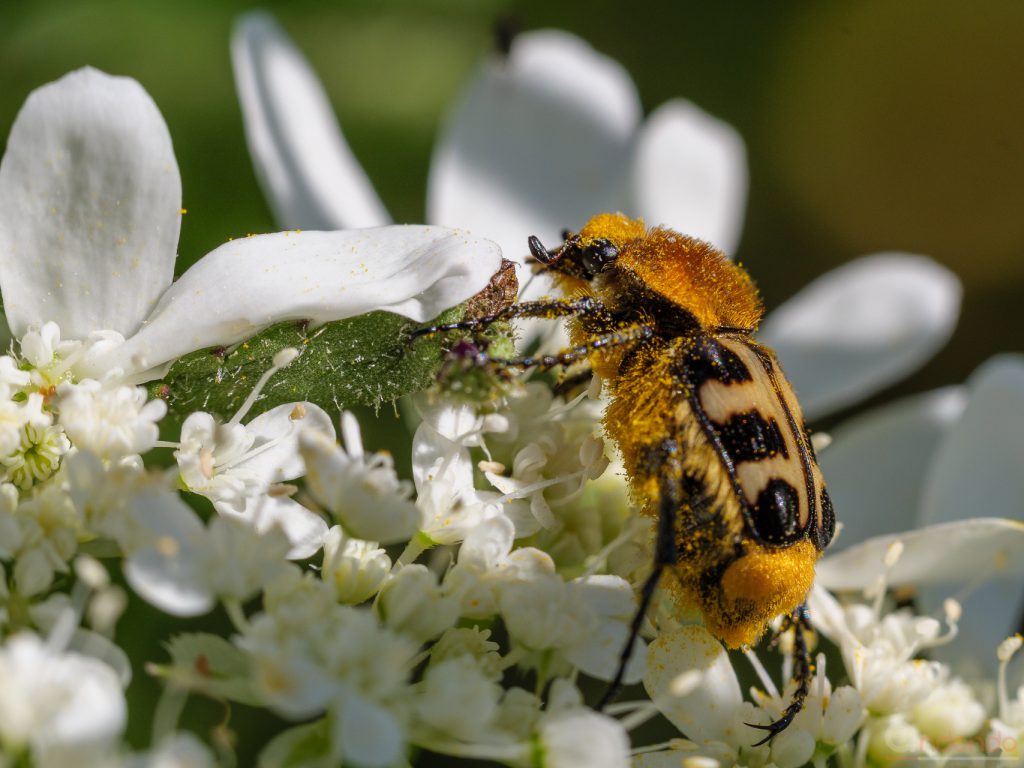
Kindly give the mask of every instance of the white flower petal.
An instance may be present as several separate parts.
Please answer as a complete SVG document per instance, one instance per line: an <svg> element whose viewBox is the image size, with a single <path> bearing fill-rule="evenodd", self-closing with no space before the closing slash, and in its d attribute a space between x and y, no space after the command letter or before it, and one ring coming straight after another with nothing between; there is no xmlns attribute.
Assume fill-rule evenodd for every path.
<svg viewBox="0 0 1024 768"><path fill-rule="evenodd" d="M198 554L195 547L205 533L205 528L192 510L175 495L169 492L149 491L132 499L131 505L136 521L146 533L144 543L128 552L124 568L126 580L133 590L153 605L167 613L177 616L197 616L208 612L216 602L200 575Z"/></svg>
<svg viewBox="0 0 1024 768"><path fill-rule="evenodd" d="M874 410L843 424L832 433L833 441L818 457L842 529L829 554L877 535L907 530L915 527L920 508L920 498L926 474L942 437L962 412L968 394L964 387L947 387L904 399Z"/></svg>
<svg viewBox="0 0 1024 768"><path fill-rule="evenodd" d="M222 502L216 502L214 506L219 514L240 519L253 527L258 532L262 534L277 524L292 545L285 557L292 560L303 560L312 556L321 548L328 529L326 521L319 515L289 498L268 496L264 493L247 499L243 511L239 512Z"/></svg>
<svg viewBox="0 0 1024 768"><path fill-rule="evenodd" d="M62 670L68 677L68 699L65 705L47 725L48 734L56 746L81 746L112 741L123 732L127 716L127 710L120 682L115 673L102 662L74 654L66 654L61 661Z"/></svg>
<svg viewBox="0 0 1024 768"><path fill-rule="evenodd" d="M610 682L617 672L620 663L620 659L629 635L629 627L624 623L604 620L598 623L595 628L577 643L565 649L563 654L569 662L591 677ZM633 644L622 681L629 686L642 680L645 674L646 642L641 638L636 638Z"/></svg>
<svg viewBox="0 0 1024 768"><path fill-rule="evenodd" d="M282 404L257 416L244 426L256 438L250 451L259 451L251 457L239 462L235 466L257 474L269 483L278 483L300 477L304 472L304 465L298 451L298 430L303 429L316 429L334 440L335 432L331 417L321 408L312 402ZM277 441L272 445L260 451L261 445Z"/></svg>
<svg viewBox="0 0 1024 768"><path fill-rule="evenodd" d="M996 514L1012 518L1017 527L1024 528L1024 407L1024 355L1001 355L990 360L977 369L968 380L969 399L961 419L953 425L939 447L925 483L920 516L925 523L960 521L971 514ZM1015 531L993 542L986 558L980 551L973 558L957 551L955 556L974 563L974 569L965 575L978 579L993 571L997 577L971 589L964 601L965 620L960 624L960 634L951 645L938 650L936 658L962 666L970 662L976 673L978 665L991 676L995 670L995 645L1019 629L1024 597L1020 574L1024 560L1024 547L1016 541L1023 536ZM921 606L926 610L937 608L946 596L940 589L924 589Z"/></svg>
<svg viewBox="0 0 1024 768"><path fill-rule="evenodd" d="M687 100L675 99L662 105L647 118L638 135L633 170L635 213L641 215L649 225L663 225L709 242L729 254L736 251L742 230L748 186L745 144L732 126L709 115Z"/></svg>
<svg viewBox="0 0 1024 768"><path fill-rule="evenodd" d="M80 628L75 630L68 647L69 649L98 660L102 662L114 671L122 688L126 688L132 680L132 671L131 662L124 650L110 639L94 631Z"/></svg>
<svg viewBox="0 0 1024 768"><path fill-rule="evenodd" d="M497 567L505 561L512 549L515 533L514 525L505 515L496 515L479 523L468 532L459 550L458 559L459 563L476 565L485 573Z"/></svg>
<svg viewBox="0 0 1024 768"><path fill-rule="evenodd" d="M573 600L583 602L599 616L632 619L637 607L635 596L629 582L618 576L603 574L598 574L572 580L566 586Z"/></svg>
<svg viewBox="0 0 1024 768"><path fill-rule="evenodd" d="M997 518L974 518L934 525L901 533L876 537L824 558L817 564L817 583L831 590L860 590L874 584L883 569L883 561L890 547L897 541L903 544L903 553L887 573L890 586L963 583L989 571L994 575L1016 575L1024 572L1024 522Z"/></svg>
<svg viewBox="0 0 1024 768"><path fill-rule="evenodd" d="M226 243L195 264L164 293L142 330L119 347L89 361L82 367L97 374L112 367L144 373L193 350L236 343L277 322L305 319L318 323L360 315L375 310L391 311L422 322L482 291L500 265L500 253L495 244L458 229L423 226L395 226L338 232L286 232L250 237Z"/></svg>
<svg viewBox="0 0 1024 768"><path fill-rule="evenodd" d="M172 278L180 223L181 182L167 127L153 100L136 81L85 68L32 92L14 123L0 171L0 281L7 320L16 337L50 320L58 323L64 338L83 339L92 331L111 329L126 335L134 332Z"/></svg>
<svg viewBox="0 0 1024 768"><path fill-rule="evenodd" d="M478 228L498 241L508 258L523 262L527 253L527 237L537 235L546 243L559 241L562 228L580 228L594 213L622 208L632 136L640 118L639 98L627 73L617 62L596 52L579 38L560 31L546 30L517 35L508 56L489 59L455 108L435 146L428 186L427 216L429 222Z"/></svg>
<svg viewBox="0 0 1024 768"><path fill-rule="evenodd" d="M345 141L324 90L306 59L269 14L257 12L243 15L236 24L231 43L232 60L249 148L259 180L281 227L330 230L374 226L390 223L390 217L374 188Z"/></svg>
<svg viewBox="0 0 1024 768"><path fill-rule="evenodd" d="M629 738L623 726L616 719L582 708L554 712L544 717L540 724L541 760L538 764L546 768L626 768L629 764Z"/></svg>
<svg viewBox="0 0 1024 768"><path fill-rule="evenodd" d="M799 397L805 415L810 421L821 414L859 401L917 368L948 340L959 313L961 285L953 273L927 257L896 253L885 253L862 257L824 274L766 317L758 339L774 348Z"/></svg>
<svg viewBox="0 0 1024 768"><path fill-rule="evenodd" d="M340 752L347 762L370 768L394 765L403 754L404 745L401 727L391 712L367 700L354 692L348 692L337 707L333 729L336 749L340 748Z"/></svg>
<svg viewBox="0 0 1024 768"><path fill-rule="evenodd" d="M976 370L968 380L969 399L962 417L951 429L939 448L926 480L922 502L922 522L935 523L961 519L974 514L998 516L1024 520L1024 373L1024 355L1003 355L991 359Z"/></svg>
<svg viewBox="0 0 1024 768"><path fill-rule="evenodd" d="M701 626L685 626L674 632L661 634L648 646L647 669L644 679L645 688L660 710L684 735L698 743L709 740L732 741L727 735L735 722L737 712L742 703L742 696L738 681L725 649ZM669 697L675 678L690 670L698 670L703 676L700 685L686 696L679 698Z"/></svg>

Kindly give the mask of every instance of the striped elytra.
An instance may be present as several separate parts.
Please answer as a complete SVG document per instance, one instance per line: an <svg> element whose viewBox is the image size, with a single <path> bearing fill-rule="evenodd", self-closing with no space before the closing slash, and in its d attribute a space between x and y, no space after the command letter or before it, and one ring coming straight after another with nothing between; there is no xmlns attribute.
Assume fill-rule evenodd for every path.
<svg viewBox="0 0 1024 768"><path fill-rule="evenodd" d="M709 630L731 647L754 643L774 616L789 613L804 601L813 579L814 564L834 533L834 515L795 394L772 350L758 343L754 336L764 308L747 273L708 244L663 228L647 229L642 222L616 214L603 214L594 218L548 258L546 265L569 297L589 297L594 308L571 316L570 331L574 346L590 345L589 364L603 378L609 402L604 419L605 429L621 451L635 504L651 518L673 517L675 559L664 567L675 576L660 581L684 603L700 611ZM629 343L596 346L594 342L614 333L629 338ZM601 253L600 267L596 267L590 251Z"/></svg>

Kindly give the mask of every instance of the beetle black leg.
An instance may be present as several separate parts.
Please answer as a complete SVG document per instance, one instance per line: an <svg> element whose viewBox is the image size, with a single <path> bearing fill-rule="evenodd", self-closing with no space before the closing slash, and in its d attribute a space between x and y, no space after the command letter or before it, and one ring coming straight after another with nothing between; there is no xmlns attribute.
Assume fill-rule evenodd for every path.
<svg viewBox="0 0 1024 768"><path fill-rule="evenodd" d="M794 679L797 683L792 700L778 720L767 725L746 724L751 727L769 732L767 736L752 746L759 746L768 742L779 733L787 728L802 709L809 692L812 675L810 657L805 634L810 628L806 605L801 604L787 617L781 631L785 632L792 628L794 632L793 660L794 664Z"/></svg>
<svg viewBox="0 0 1024 768"><path fill-rule="evenodd" d="M586 357L592 352L605 348L625 345L650 338L654 332L651 326L644 324L636 324L607 334L584 344L562 350L551 355L529 356L514 358L492 358L483 353L477 356L477 362L501 368L537 369L544 370L573 363Z"/></svg>
<svg viewBox="0 0 1024 768"><path fill-rule="evenodd" d="M682 475L678 454L678 446L674 440L665 440L658 450L662 455L660 463L661 470L658 527L655 549L655 557L652 571L641 587L638 606L631 623L628 638L622 650L616 674L595 708L599 712L611 702L621 689L627 665L664 569L677 562L676 527L677 510L682 502L679 479Z"/></svg>
<svg viewBox="0 0 1024 768"><path fill-rule="evenodd" d="M493 314L468 320L419 328L412 332L411 339L457 330L477 330L484 329L496 322L518 318L534 318L553 319L570 316L581 316L605 313L603 306L591 296L583 296L573 299L523 302L511 305Z"/></svg>

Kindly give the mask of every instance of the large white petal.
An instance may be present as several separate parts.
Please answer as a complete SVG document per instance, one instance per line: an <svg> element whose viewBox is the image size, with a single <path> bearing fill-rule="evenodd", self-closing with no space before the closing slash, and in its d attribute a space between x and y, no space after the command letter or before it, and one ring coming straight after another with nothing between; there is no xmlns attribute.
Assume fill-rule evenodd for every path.
<svg viewBox="0 0 1024 768"><path fill-rule="evenodd" d="M821 276L765 318L759 333L760 340L774 348L796 391L808 420L861 400L917 368L948 340L959 314L961 286L954 274L926 256L892 253L863 256Z"/></svg>
<svg viewBox="0 0 1024 768"><path fill-rule="evenodd" d="M1024 354L996 356L978 368L968 380L969 399L962 417L952 428L938 450L927 477L922 502L922 522L933 523L961 519L971 515L990 515L1024 520Z"/></svg>
<svg viewBox="0 0 1024 768"><path fill-rule="evenodd" d="M969 398L965 411L940 446L925 483L921 510L923 523L956 521L972 514L997 515L1013 518L1018 526L1024 527L1024 355L998 355L978 368L968 380ZM998 577L973 585L964 601L964 616L959 637L950 646L938 649L937 658L963 667L965 673L983 671L990 676L995 673L995 646L1019 629L1024 607L1024 586L1020 574L1024 567L1024 544L1013 548L1009 537L994 543L987 559L980 557L972 577L978 579L990 574ZM937 608L946 595L939 589L924 589L921 604L927 611ZM966 669L970 661L974 669Z"/></svg>
<svg viewBox="0 0 1024 768"><path fill-rule="evenodd" d="M297 478L304 474L304 464L298 450L298 433L300 429L316 429L334 440L335 430L331 418L323 409L313 403L304 402L283 404L258 415L244 426L256 438L249 452L254 455L239 462L235 466L257 474L268 483L278 483Z"/></svg>
<svg viewBox="0 0 1024 768"><path fill-rule="evenodd" d="M246 137L256 172L280 227L330 230L390 224L390 217L361 166L346 143L323 88L306 59L269 14L256 12L240 16L233 33L231 47L237 90L243 114Z"/></svg>
<svg viewBox="0 0 1024 768"><path fill-rule="evenodd" d="M124 344L83 364L83 373L99 374L112 367L143 373L194 350L238 342L279 321L309 319L315 324L384 309L422 322L466 300L484 288L500 265L501 255L495 244L458 229L409 225L334 232L285 232L244 238L224 244L194 265L166 291L142 329Z"/></svg>
<svg viewBox="0 0 1024 768"><path fill-rule="evenodd" d="M603 621L577 643L564 649L564 656L572 664L586 674L597 679L610 682L618 671L621 655L629 638L629 629L624 623ZM636 638L633 643L623 676L623 683L629 685L639 682L645 675L646 642L641 638Z"/></svg>
<svg viewBox="0 0 1024 768"><path fill-rule="evenodd" d="M698 743L709 741L735 741L730 732L736 720L736 714L742 702L742 693L727 652L702 626L685 626L674 632L661 634L648 646L647 667L643 685L662 713L688 738ZM692 669L703 673L700 685L683 697L674 697L670 695L675 679Z"/></svg>
<svg viewBox="0 0 1024 768"><path fill-rule="evenodd" d="M998 667L996 649L1003 640L1019 631L1024 607L1024 591L1019 573L1011 577L990 580L962 597L953 589L936 586L923 588L920 595L920 611L941 616L943 600L951 596L960 597L963 607L963 617L959 624L957 637L949 644L930 650L930 657L953 666L954 673L971 681L984 677L990 681L996 677ZM1014 691L1024 680L1024 666L1014 663L1008 670L1010 679L1009 690Z"/></svg>
<svg viewBox="0 0 1024 768"><path fill-rule="evenodd" d="M14 123L0 170L0 282L7 319L15 336L21 337L29 327L56 320L64 338L84 339L91 331L111 329L127 335L135 331L172 278L181 216L181 182L167 126L153 101L136 81L86 67L32 92Z"/></svg>
<svg viewBox="0 0 1024 768"><path fill-rule="evenodd" d="M925 476L942 437L963 411L966 395L965 387L947 387L907 398L874 410L843 424L834 431L832 443L819 454L819 460L842 530L829 553L835 552L874 536L911 529L917 524Z"/></svg>
<svg viewBox="0 0 1024 768"><path fill-rule="evenodd" d="M638 95L626 71L617 62L597 52L580 39L565 32L546 30L516 36L508 56L492 55L466 91L450 117L436 145L429 178L427 208L428 222L477 228L497 240L508 258L522 262L527 254L527 236L538 235L546 244L559 241L562 228L579 228L595 213L622 208L631 143L641 113Z"/></svg>
<svg viewBox="0 0 1024 768"><path fill-rule="evenodd" d="M661 224L709 242L727 253L733 253L738 245L742 229L748 185L745 143L732 126L707 114L694 104L682 99L675 99L664 104L649 116L638 135L632 176L635 211L651 225Z"/></svg>
<svg viewBox="0 0 1024 768"><path fill-rule="evenodd" d="M247 499L244 509L239 513L223 502L214 503L216 511L226 517L233 517L243 521L260 533L264 533L276 524L282 530L291 545L286 557L291 560L303 560L313 556L321 548L328 529L326 521L319 515L290 498L269 496L264 493Z"/></svg>
<svg viewBox="0 0 1024 768"><path fill-rule="evenodd" d="M938 524L900 533L875 537L822 559L817 566L817 584L834 591L859 590L874 584L883 571L883 562L890 547L897 541L903 545L902 555L888 571L888 583L893 586L939 584L962 584L986 575L1008 577L1024 573L1024 522L998 518L973 518Z"/></svg>

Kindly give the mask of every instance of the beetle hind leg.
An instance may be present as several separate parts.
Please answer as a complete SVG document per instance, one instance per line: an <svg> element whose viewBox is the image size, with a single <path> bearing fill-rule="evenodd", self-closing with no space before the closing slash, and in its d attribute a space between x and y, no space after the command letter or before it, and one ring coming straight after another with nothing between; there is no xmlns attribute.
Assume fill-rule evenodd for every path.
<svg viewBox="0 0 1024 768"><path fill-rule="evenodd" d="M792 700L777 720L767 725L761 725L746 723L750 727L769 732L764 738L752 746L759 746L765 744L788 727L796 716L803 708L810 689L812 671L806 633L810 631L810 627L806 604L801 604L786 618L781 632L787 631L791 628L794 632L794 643L792 651L793 665L793 678L797 684Z"/></svg>
<svg viewBox="0 0 1024 768"><path fill-rule="evenodd" d="M679 447L675 440L665 440L658 448L661 493L659 501L659 512L653 568L640 590L639 603L630 625L628 638L621 652L616 674L594 709L601 711L612 701L622 688L626 669L663 572L677 561L678 554L675 536L678 508L682 502L678 479L682 472L679 457Z"/></svg>

